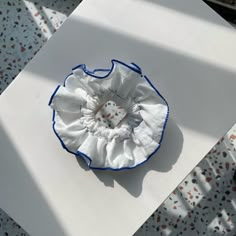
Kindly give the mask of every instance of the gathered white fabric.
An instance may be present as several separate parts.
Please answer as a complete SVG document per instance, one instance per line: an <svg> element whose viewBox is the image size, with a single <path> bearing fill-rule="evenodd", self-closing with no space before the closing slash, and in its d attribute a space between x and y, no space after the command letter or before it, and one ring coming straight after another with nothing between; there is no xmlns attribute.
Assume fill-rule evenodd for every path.
<svg viewBox="0 0 236 236"><path fill-rule="evenodd" d="M112 66L110 70L100 70L88 71L85 65L80 65L73 69L73 73L68 76L65 81L64 86L59 86L53 94L49 104L54 111L53 122L53 127L64 148L68 151L84 158L90 168L118 170L128 168L132 168L146 161L159 148L168 116L168 106L166 102L145 76L143 76L140 68L133 64L128 65L117 60L112 60ZM113 107L107 108L108 104ZM111 123L114 127L109 127Z"/></svg>

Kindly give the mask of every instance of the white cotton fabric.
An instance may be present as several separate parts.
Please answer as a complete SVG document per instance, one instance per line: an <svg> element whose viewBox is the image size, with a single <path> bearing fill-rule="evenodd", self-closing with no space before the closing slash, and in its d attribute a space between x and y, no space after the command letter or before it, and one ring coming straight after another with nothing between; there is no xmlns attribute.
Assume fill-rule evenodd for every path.
<svg viewBox="0 0 236 236"><path fill-rule="evenodd" d="M161 141L166 120L168 116L168 107L165 102L137 69L134 65L128 66L118 61L113 60L111 70L103 72L105 78L96 78L96 73L88 72L84 65L78 66L67 78L64 86L60 86L52 98L50 105L55 112L54 121L54 129L68 151L83 156L89 166L93 168L108 168L113 169L132 168L145 161L159 146ZM118 126L113 129L107 128L97 121L95 116L100 107L108 101L113 101L127 111L127 116Z"/></svg>

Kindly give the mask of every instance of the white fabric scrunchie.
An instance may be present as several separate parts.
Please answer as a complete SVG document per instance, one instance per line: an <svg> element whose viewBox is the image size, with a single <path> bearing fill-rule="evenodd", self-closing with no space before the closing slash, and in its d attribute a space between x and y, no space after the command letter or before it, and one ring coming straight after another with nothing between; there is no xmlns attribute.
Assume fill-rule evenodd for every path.
<svg viewBox="0 0 236 236"><path fill-rule="evenodd" d="M169 108L167 102L155 88L137 65L133 63L129 65L117 60L112 60L112 65L111 69L97 69L93 71L88 71L84 63L72 69L74 71L66 78L63 86L58 86L50 98L49 104L53 110L53 130L64 148L69 152L83 158L90 168L97 169L120 170L133 168L145 162L159 149L163 136L169 113Z"/></svg>

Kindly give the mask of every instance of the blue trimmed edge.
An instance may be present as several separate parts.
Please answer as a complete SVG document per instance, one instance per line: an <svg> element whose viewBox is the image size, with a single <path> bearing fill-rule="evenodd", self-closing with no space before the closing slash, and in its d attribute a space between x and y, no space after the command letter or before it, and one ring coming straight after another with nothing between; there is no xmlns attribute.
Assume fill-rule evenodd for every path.
<svg viewBox="0 0 236 236"><path fill-rule="evenodd" d="M94 69L92 72L87 69L85 64L81 64L71 69L74 70L80 68L87 74L93 77L98 79L102 79L106 78L112 73L114 68L115 62L119 63L125 66L139 74L145 79L154 90L162 99L166 104L167 108L167 113L165 119L159 144L155 150L147 157L147 159L140 163L134 166L128 167L117 168L105 167L104 168L98 167L93 167L91 166L92 160L90 157L83 153L79 151L75 152L70 151L66 146L63 141L60 137L55 128L56 121L55 120L55 110L53 110L52 123L52 127L55 134L59 140L63 148L68 152L75 155L77 157L79 157L83 159L86 163L89 168L95 170L106 170L117 171L128 170L133 169L144 164L158 151L161 146L161 145L164 135L165 130L169 116L169 106L166 100L155 87L151 82L146 75L142 76L142 71L140 67L134 63L130 64L134 66L131 66L125 63L115 59L111 59L112 65L111 69ZM50 106L53 99L57 92L60 87L60 85L58 85L53 93L50 98L48 105ZM93 74L97 72L98 71L104 71L109 72L104 76L97 76ZM68 77L74 73L70 73L64 80L63 86L65 86L65 83Z"/></svg>
<svg viewBox="0 0 236 236"><path fill-rule="evenodd" d="M49 101L48 106L50 106L55 95L60 87L60 85L58 85L55 90L51 96Z"/></svg>
<svg viewBox="0 0 236 236"><path fill-rule="evenodd" d="M98 79L103 79L109 76L113 71L115 64L115 62L119 63L125 66L138 73L138 74L142 74L141 68L134 63L131 63L133 66L126 64L125 63L115 59L111 59L112 65L110 69L96 69L91 71L87 69L86 65L84 64L80 64L72 68L73 71L79 68L81 68L86 74ZM95 75L94 73L98 71L107 71L108 73L106 75L102 76Z"/></svg>

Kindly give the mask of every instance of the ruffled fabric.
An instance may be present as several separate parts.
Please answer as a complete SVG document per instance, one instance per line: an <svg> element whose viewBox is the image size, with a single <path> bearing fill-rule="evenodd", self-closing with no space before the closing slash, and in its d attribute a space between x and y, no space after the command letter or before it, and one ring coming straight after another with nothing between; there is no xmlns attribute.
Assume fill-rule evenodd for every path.
<svg viewBox="0 0 236 236"><path fill-rule="evenodd" d="M112 66L110 70L99 69L92 71L88 71L85 65L80 65L73 69L73 72L66 79L63 86L59 86L55 91L52 96L49 104L54 111L53 122L53 128L57 136L66 150L84 158L89 167L97 169L107 169L116 170L133 168L147 161L150 156L159 149L168 117L169 109L167 103L146 77L142 75L141 69L134 64L127 65L124 63L116 60L112 60ZM116 127L112 128L106 127L96 119L96 114L107 101L112 101L127 112L126 116Z"/></svg>

